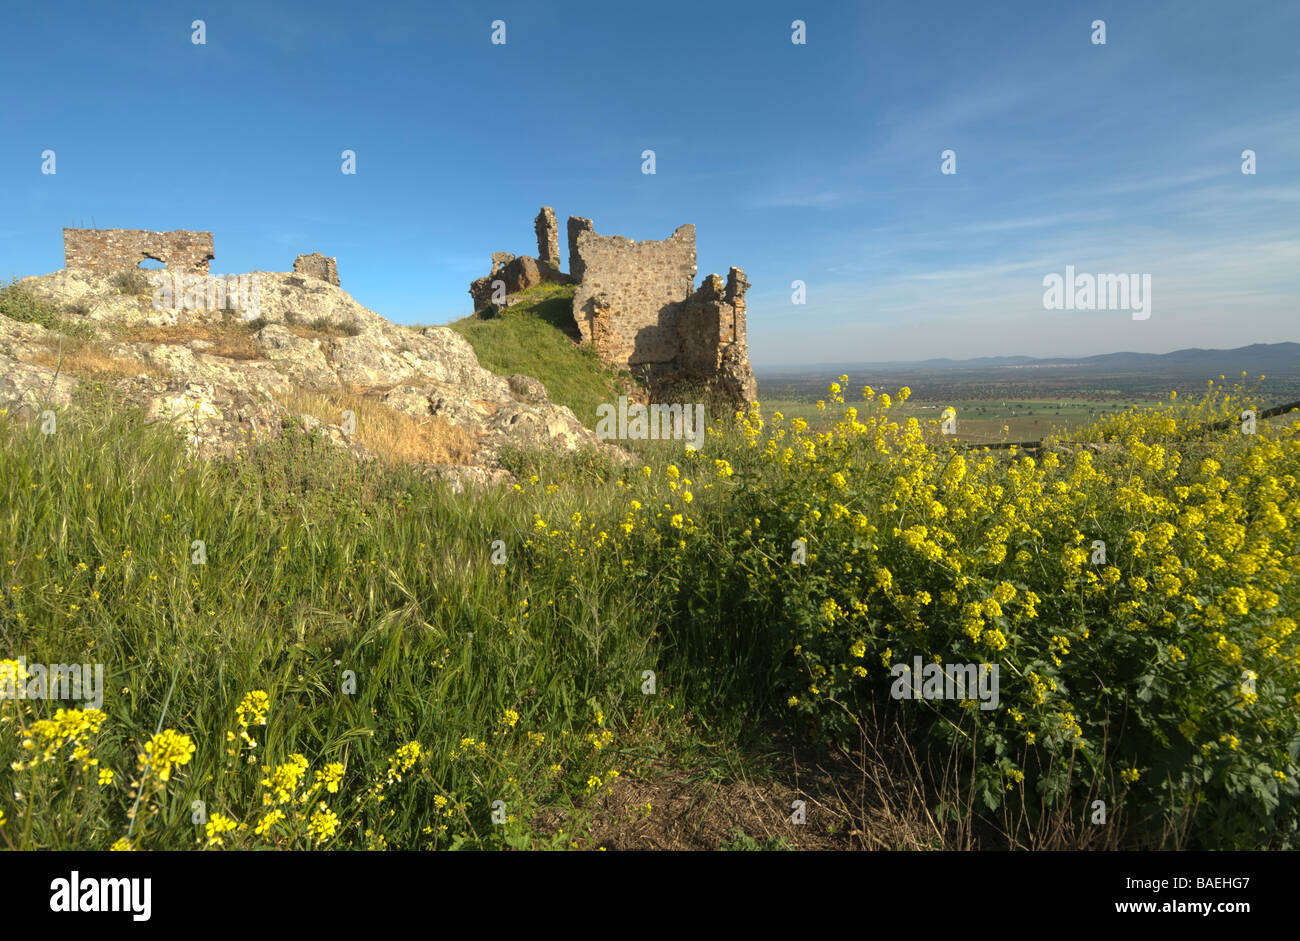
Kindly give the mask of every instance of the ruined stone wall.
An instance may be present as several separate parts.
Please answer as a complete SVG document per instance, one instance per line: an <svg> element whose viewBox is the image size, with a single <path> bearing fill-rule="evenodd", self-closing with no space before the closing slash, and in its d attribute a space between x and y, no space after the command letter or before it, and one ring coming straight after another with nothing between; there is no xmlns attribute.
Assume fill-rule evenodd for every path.
<svg viewBox="0 0 1300 941"><path fill-rule="evenodd" d="M705 278L699 289L682 305L677 320L679 355L667 370L660 370L661 378L706 382L738 403L754 401L757 394L757 386L748 360L745 293L750 285L742 269L732 266L725 284L720 276L712 274Z"/></svg>
<svg viewBox="0 0 1300 941"><path fill-rule="evenodd" d="M591 231L580 231L577 237L577 246L584 270L574 298L574 316L584 342L593 342L597 333L604 336L606 350L599 350L606 359L624 366L672 361L677 357L679 346L676 321L680 304L693 294L696 258L694 225L680 226L667 240L637 242L618 236L603 236Z"/></svg>
<svg viewBox="0 0 1300 941"><path fill-rule="evenodd" d="M323 256L319 251L310 254L298 255L294 262L293 271L297 273L307 275L327 282L335 286L340 286L336 258Z"/></svg>
<svg viewBox="0 0 1300 941"><path fill-rule="evenodd" d="M738 402L747 404L757 399L757 383L749 361L747 342L747 307L744 295L750 285L743 270L734 266L730 268L723 303L730 308L729 318L725 312L720 337L721 352L717 375L720 387Z"/></svg>
<svg viewBox="0 0 1300 941"><path fill-rule="evenodd" d="M726 280L713 273L695 290L696 255L694 226L684 224L667 240L635 242L618 236L598 236L589 220L571 216L569 223L571 273L580 280L574 298L574 317L583 341L590 343L604 362L636 372L653 386L663 389L674 383L703 384L739 404L755 400L758 389L748 360L745 294L750 285L742 269L732 266Z"/></svg>
<svg viewBox="0 0 1300 941"><path fill-rule="evenodd" d="M68 270L82 270L102 273L134 268L147 259L153 259L165 265L168 270L205 275L209 273L209 263L214 257L212 233L181 230L161 232L141 230L64 228L65 266Z"/></svg>
<svg viewBox="0 0 1300 941"><path fill-rule="evenodd" d="M582 217L570 216L567 223L567 228L569 252L569 273L574 280L580 282L586 266L582 260L578 242L582 232L594 232L594 225L591 219Z"/></svg>
<svg viewBox="0 0 1300 941"><path fill-rule="evenodd" d="M570 215L567 225L570 275L559 271L557 222L553 208L543 206L535 221L539 258L494 252L490 274L471 283L469 290L477 312L502 304L509 307L512 297L542 282L577 282L572 307L577 340L590 345L605 364L634 372L650 384L652 391L668 391L676 383L702 384L740 404L753 401L758 391L747 357L745 293L749 286L742 269L732 267L726 280L717 275L707 276L697 292L694 284L697 267L694 225L682 225L668 239L639 241L597 234L591 219Z"/></svg>
<svg viewBox="0 0 1300 941"><path fill-rule="evenodd" d="M514 256L504 252L493 253L492 268L488 276L472 281L469 289L476 312L493 306L493 295L498 293L497 288L505 295L500 299L507 307L512 303L511 296L543 283L556 283L567 284L570 279L556 267L539 263L538 259L527 256Z"/></svg>
<svg viewBox="0 0 1300 941"><path fill-rule="evenodd" d="M538 245L538 261L558 269L560 265L558 235L558 223L552 207L543 207L535 219L535 229Z"/></svg>
<svg viewBox="0 0 1300 941"><path fill-rule="evenodd" d="M491 269L488 276L472 281L469 288L475 311L481 312L500 303L508 306L514 302L511 296L543 283L569 284L570 278L560 270L558 222L553 208L543 206L533 222L538 244L538 257L518 256L508 252L493 252Z"/></svg>

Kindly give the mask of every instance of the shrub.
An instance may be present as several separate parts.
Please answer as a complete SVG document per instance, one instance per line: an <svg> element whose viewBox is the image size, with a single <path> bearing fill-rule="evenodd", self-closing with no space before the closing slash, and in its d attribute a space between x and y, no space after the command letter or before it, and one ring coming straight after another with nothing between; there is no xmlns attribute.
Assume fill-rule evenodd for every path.
<svg viewBox="0 0 1300 941"><path fill-rule="evenodd" d="M890 668L919 656L926 662L1000 664L1002 691L998 709L981 711L974 700L917 702L939 740L970 743L975 795L992 811L1011 795L1057 807L1085 796L1126 808L1143 840L1160 845L1172 823L1190 812L1194 844L1245 849L1269 840L1291 845L1297 836L1300 669L1297 592L1300 444L1292 429L1250 437L1231 433L1181 452L1163 440L1198 426L1202 417L1238 414L1240 400L1208 397L1199 407L1133 413L1124 424L1123 447L1095 460L1088 450L1001 459L988 452L965 455L913 420L901 427L889 418L888 396L879 396L863 422L851 407L830 434L812 437L783 427L768 435L744 502L755 523L718 546L753 585L766 585L759 610L780 659L779 674L792 711L822 735L843 741L855 728L854 718L894 683ZM807 540L808 566L787 565L793 538Z"/></svg>
<svg viewBox="0 0 1300 941"><path fill-rule="evenodd" d="M866 390L863 410L845 406L831 431L814 435L800 419L765 422L756 408L737 417L739 438L714 433L708 456L695 452L660 472L644 468L657 493L628 503L621 525L607 528L610 558L628 559L678 586L670 648L698 672L699 696L784 712L815 741L848 746L869 714L883 707L911 716L920 740L963 753L971 797L984 813L1000 811L1032 828L1048 812L1083 821L1096 798L1125 813L1131 845L1235 848L1296 845L1300 818L1300 632L1296 632L1300 457L1297 426L1196 437L1203 420L1240 414L1243 398L1216 392L1195 405L1133 411L1104 433L1121 436L1123 446L1095 456L1086 448L1032 456L957 449L932 426L892 421L890 397ZM917 657L925 663L998 665L1000 694L996 709L984 710L976 699L895 700L896 667ZM590 537L602 523L585 519L575 527L541 522L530 546L544 557ZM831 387L830 410L845 405L838 382ZM807 548L805 564L794 564L798 540Z"/></svg>
<svg viewBox="0 0 1300 941"><path fill-rule="evenodd" d="M37 324L47 329L80 339L89 339L95 335L94 328L89 324L65 318L63 309L41 298L29 288L20 284L15 277L9 285L0 288L0 315L16 321ZM85 314L84 306L72 305L72 313Z"/></svg>
<svg viewBox="0 0 1300 941"><path fill-rule="evenodd" d="M150 276L140 269L125 269L115 273L110 280L110 284L118 290L120 294L135 296L150 296L153 290Z"/></svg>

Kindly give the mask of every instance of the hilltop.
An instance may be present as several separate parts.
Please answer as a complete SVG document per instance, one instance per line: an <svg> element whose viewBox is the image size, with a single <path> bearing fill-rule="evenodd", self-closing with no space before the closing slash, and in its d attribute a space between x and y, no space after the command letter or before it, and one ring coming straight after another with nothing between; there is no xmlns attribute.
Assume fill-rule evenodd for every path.
<svg viewBox="0 0 1300 941"><path fill-rule="evenodd" d="M317 432L359 457L414 462L451 481L505 479L500 460L503 446L572 450L585 446L613 453L565 406L552 401L542 380L509 369L507 349L494 356L501 376L481 366L468 335L489 351L495 331L431 326L414 329L393 324L323 278L297 273L255 272L240 277L260 285L256 317L223 295L232 279L204 279L195 294L202 303L189 309L180 297L163 298L145 272L62 271L13 283L0 296L0 408L32 415L76 400L79 379L107 385L141 407L149 420L174 424L203 456L230 456L243 441L277 433L289 422ZM560 379L563 396L578 405L592 396L581 353L550 343L556 370L541 370ZM208 307L205 300L219 293L222 307Z"/></svg>

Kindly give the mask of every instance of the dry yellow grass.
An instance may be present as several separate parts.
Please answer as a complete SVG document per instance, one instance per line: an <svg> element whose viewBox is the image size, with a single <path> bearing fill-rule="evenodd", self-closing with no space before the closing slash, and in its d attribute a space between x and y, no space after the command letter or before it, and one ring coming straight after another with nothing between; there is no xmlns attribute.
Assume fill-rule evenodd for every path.
<svg viewBox="0 0 1300 941"><path fill-rule="evenodd" d="M285 327L300 338L309 339L332 339L340 337L353 335L348 329L341 326L325 323L304 324L300 323L286 323Z"/></svg>
<svg viewBox="0 0 1300 941"><path fill-rule="evenodd" d="M57 368L61 373L99 379L129 378L143 373L155 378L161 378L164 374L153 368L137 361L108 354L97 344L90 342L75 342L63 346L61 353L57 345L51 344L48 349L36 353L26 358L27 362L53 369Z"/></svg>
<svg viewBox="0 0 1300 941"><path fill-rule="evenodd" d="M265 359L265 353L257 344L254 332L247 325L207 322L198 322L165 327L136 327L125 330L117 337L118 341L174 345L185 345L194 340L201 340L212 344L211 348L203 352L240 360L256 360Z"/></svg>
<svg viewBox="0 0 1300 941"><path fill-rule="evenodd" d="M343 411L350 410L355 413L356 439L382 460L394 463L470 464L475 450L473 438L465 431L433 416L417 418L387 407L375 399L352 393L310 391L297 388L281 399L281 404L295 414L308 414L330 424L341 424Z"/></svg>

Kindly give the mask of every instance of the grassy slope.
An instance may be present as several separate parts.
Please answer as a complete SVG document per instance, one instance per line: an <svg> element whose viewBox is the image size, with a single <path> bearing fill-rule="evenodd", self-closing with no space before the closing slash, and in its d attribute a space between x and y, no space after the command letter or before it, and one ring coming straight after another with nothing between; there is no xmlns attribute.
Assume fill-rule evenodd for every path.
<svg viewBox="0 0 1300 941"><path fill-rule="evenodd" d="M545 284L521 294L522 301L506 309L502 315L483 319L475 314L449 325L471 343L481 364L501 376L519 373L540 379L553 401L568 406L586 426L595 427L597 405L616 401L624 387L616 373L602 366L591 350L577 346L571 335L573 287Z"/></svg>

